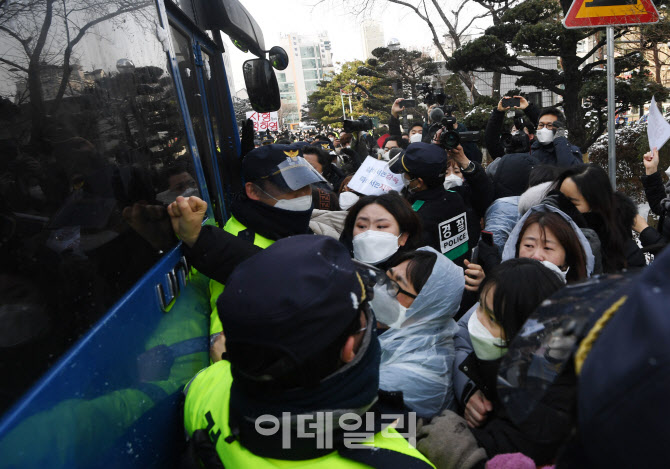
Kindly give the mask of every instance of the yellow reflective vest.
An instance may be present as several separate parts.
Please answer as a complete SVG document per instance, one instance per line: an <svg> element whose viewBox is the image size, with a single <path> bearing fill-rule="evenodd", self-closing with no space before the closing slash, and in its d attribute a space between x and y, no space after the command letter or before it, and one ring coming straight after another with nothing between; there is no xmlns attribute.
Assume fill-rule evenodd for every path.
<svg viewBox="0 0 670 469"><path fill-rule="evenodd" d="M223 328L219 317L216 302L226 286L214 280L210 280L210 304L211 308L210 323L210 336L222 332ZM232 215L225 225L223 229L228 232L236 236L241 232L248 228L242 224ZM272 245L275 241L264 237L255 232L254 240L254 244L260 248L264 249Z"/></svg>
<svg viewBox="0 0 670 469"><path fill-rule="evenodd" d="M231 434L229 426L229 402L232 379L229 361L222 360L201 371L188 385L184 411L185 428L190 438L197 429L207 430L211 441L215 442L216 450L226 469L265 469L288 468L313 469L361 469L370 467L362 463L345 458L335 451L318 458L307 460L281 460L257 456L243 446L236 440L226 441ZM381 431L362 444L366 446L385 449L418 459L428 468L435 467L404 438L392 428L386 428L386 437ZM403 465L400 461L398 468Z"/></svg>

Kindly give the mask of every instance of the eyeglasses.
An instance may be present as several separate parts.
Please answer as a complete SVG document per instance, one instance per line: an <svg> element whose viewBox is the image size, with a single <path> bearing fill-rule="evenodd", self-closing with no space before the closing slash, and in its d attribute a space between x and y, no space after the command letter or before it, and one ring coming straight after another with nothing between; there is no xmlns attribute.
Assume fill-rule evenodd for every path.
<svg viewBox="0 0 670 469"><path fill-rule="evenodd" d="M399 284L395 281L389 278L386 284L387 291L391 296L395 297L399 294L402 293L409 297L413 299L417 299L417 296L401 288Z"/></svg>
<svg viewBox="0 0 670 469"><path fill-rule="evenodd" d="M537 127L537 129L541 129L546 128L550 130L552 130L555 128L557 128L552 124L554 123L546 124L546 125L543 123L539 123Z"/></svg>

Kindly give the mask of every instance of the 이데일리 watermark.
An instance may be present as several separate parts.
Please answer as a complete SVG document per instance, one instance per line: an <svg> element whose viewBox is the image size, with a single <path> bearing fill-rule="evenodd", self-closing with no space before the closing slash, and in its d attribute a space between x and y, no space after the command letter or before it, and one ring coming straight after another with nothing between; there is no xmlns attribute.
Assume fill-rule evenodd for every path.
<svg viewBox="0 0 670 469"><path fill-rule="evenodd" d="M287 412L283 412L280 420L277 416L267 414L259 416L255 422L255 429L262 436L274 436L281 432L282 444L282 449L291 449L293 439L315 439L317 449L333 449L333 437L335 431L342 434L345 447L352 449L360 448L363 443L372 441L375 434L375 412L367 412L361 415L351 412L337 415L333 412L317 412L310 414L294 414ZM385 438L405 438L414 448L416 445L416 430L417 420L415 411L407 414L381 414L382 429L380 434Z"/></svg>

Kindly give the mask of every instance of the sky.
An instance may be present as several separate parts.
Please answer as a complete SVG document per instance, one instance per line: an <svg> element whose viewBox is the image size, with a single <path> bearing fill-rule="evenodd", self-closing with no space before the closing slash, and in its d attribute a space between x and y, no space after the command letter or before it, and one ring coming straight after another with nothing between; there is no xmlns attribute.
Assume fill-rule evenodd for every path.
<svg viewBox="0 0 670 469"><path fill-rule="evenodd" d="M363 58L363 47L359 25L366 16L382 21L386 44L392 38L397 38L403 47L413 46L419 48L432 45L432 36L427 26L409 8L390 4L383 0L377 0L378 7L367 12L365 17L357 17L344 8L345 0L325 0L317 6L312 6L320 0L243 0L243 4L255 19L263 31L267 50L274 45L279 45L280 33L314 34L322 30L328 31L332 46L333 58L335 62L344 62ZM231 61L234 73L235 86L238 90L244 88L242 73L242 61L253 58L252 54L245 54L231 46L226 49L231 52Z"/></svg>

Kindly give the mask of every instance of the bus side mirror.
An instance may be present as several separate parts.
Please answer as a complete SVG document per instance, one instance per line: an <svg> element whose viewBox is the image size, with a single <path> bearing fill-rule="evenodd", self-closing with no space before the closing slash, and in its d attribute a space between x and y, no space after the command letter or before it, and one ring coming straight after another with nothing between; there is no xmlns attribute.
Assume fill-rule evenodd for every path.
<svg viewBox="0 0 670 469"><path fill-rule="evenodd" d="M289 62L289 58L287 53L283 48L278 46L275 46L270 49L269 54L269 59L273 67L277 70L285 70L288 66Z"/></svg>
<svg viewBox="0 0 670 469"><path fill-rule="evenodd" d="M279 110L281 106L281 102L278 84L273 68L269 61L265 59L251 59L243 63L243 72L246 88L252 108L257 112L265 113Z"/></svg>

